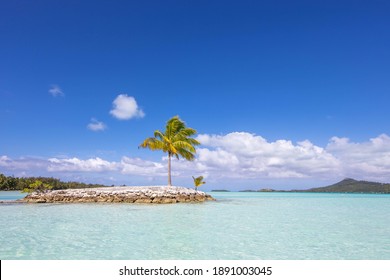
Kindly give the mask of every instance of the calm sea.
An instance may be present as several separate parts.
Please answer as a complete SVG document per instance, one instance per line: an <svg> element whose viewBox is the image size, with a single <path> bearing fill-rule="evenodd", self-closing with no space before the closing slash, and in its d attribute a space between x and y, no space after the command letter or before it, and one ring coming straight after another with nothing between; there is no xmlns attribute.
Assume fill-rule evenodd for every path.
<svg viewBox="0 0 390 280"><path fill-rule="evenodd" d="M211 193L218 201L194 204L152 205L118 204L0 204L0 259L132 259L142 260L157 259L193 259L197 260L212 259L263 259L274 260L331 259L379 259L390 260L390 195L282 193ZM20 198L21 194L13 192L0 192L0 200Z"/></svg>

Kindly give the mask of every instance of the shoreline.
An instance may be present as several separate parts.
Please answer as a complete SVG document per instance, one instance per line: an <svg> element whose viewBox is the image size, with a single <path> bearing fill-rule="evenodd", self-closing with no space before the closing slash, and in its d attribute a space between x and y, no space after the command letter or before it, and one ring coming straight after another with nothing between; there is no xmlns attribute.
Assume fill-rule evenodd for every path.
<svg viewBox="0 0 390 280"><path fill-rule="evenodd" d="M181 203L198 202L211 201L215 200L212 196L201 191L196 191L193 189L182 187L170 186L172 187L162 186L119 186L115 187L93 188L75 189L57 190L41 193L32 193L20 200L27 203L104 203L143 203L164 204Z"/></svg>

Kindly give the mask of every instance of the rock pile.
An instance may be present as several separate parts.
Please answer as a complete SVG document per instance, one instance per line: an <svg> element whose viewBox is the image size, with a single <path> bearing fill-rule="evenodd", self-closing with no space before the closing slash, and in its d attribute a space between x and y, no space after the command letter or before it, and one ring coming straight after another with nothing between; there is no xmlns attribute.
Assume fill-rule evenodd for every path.
<svg viewBox="0 0 390 280"><path fill-rule="evenodd" d="M203 192L181 187L152 186L148 187L117 187L95 188L78 189L56 190L43 193L33 193L28 195L23 199L25 202L36 203L88 203L95 202L118 203L150 203L163 204L172 203L195 202L202 202L208 200L215 200L213 197Z"/></svg>

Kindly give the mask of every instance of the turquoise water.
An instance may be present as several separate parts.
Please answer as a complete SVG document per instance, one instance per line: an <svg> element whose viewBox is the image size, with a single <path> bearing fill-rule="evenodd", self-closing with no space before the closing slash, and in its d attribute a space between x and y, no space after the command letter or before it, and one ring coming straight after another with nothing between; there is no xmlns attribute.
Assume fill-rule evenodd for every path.
<svg viewBox="0 0 390 280"><path fill-rule="evenodd" d="M268 259L272 260L331 259L390 259L390 195L337 194L281 193L232 193L211 193L218 201L195 204L151 205L119 204L0 204L0 259L167 259ZM8 193L8 196L18 197L19 194ZM4 192L0 192L0 200L4 198Z"/></svg>
<svg viewBox="0 0 390 280"><path fill-rule="evenodd" d="M10 201L20 199L24 197L27 194L16 191L0 191L0 200L6 201Z"/></svg>

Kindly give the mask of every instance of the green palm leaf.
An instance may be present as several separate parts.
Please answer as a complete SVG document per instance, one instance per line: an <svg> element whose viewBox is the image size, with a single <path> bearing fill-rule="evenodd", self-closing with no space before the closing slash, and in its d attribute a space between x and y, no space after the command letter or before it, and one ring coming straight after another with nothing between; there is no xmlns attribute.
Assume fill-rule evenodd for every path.
<svg viewBox="0 0 390 280"><path fill-rule="evenodd" d="M195 189L197 190L198 187L206 183L207 182L203 181L204 177L202 176L196 177L196 178L192 176L192 177L194 181Z"/></svg>
<svg viewBox="0 0 390 280"><path fill-rule="evenodd" d="M195 139L190 137L198 133L195 129L186 127L185 123L177 116L175 116L168 120L166 124L165 131L156 130L154 133L154 137L147 138L141 143L139 147L143 148L147 148L151 150L160 150L168 154L168 185L171 186L171 157L174 156L178 159L181 157L185 159L190 161L195 159L196 150L195 146L200 145L200 142Z"/></svg>

